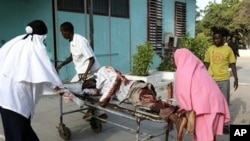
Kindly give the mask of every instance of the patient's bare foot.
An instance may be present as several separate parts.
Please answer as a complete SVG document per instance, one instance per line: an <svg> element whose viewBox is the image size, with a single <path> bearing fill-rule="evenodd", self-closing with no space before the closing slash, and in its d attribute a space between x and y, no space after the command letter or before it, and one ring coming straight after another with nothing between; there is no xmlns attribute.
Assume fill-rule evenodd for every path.
<svg viewBox="0 0 250 141"><path fill-rule="evenodd" d="M175 113L180 117L185 117L187 120L187 125L185 126L186 130L186 134L192 134L194 133L195 123L196 116L195 111L191 110L189 111L183 110L185 109L181 109Z"/></svg>
<svg viewBox="0 0 250 141"><path fill-rule="evenodd" d="M193 134L194 132L195 127L195 123L196 115L194 111L187 111L185 115L186 115L187 121L186 133L189 134Z"/></svg>
<svg viewBox="0 0 250 141"><path fill-rule="evenodd" d="M177 136L178 140L178 141L182 141L183 139L183 130L185 127L187 123L187 119L185 117L181 117L178 119L179 121L177 125L177 129L178 137Z"/></svg>

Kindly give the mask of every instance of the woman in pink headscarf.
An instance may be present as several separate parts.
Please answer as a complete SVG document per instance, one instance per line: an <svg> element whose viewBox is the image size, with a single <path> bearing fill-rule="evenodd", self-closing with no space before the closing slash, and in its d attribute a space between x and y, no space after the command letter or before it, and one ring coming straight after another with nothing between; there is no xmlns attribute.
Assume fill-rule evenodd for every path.
<svg viewBox="0 0 250 141"><path fill-rule="evenodd" d="M194 110L196 113L195 131L193 137L193 141L216 141L216 135L223 135L223 128L224 124L228 124L230 120L230 115L228 106L224 96L223 95L218 86L212 78L207 71L206 67L204 65L192 52L185 48L181 48L176 50L175 55L174 53L175 64L177 68L176 72L175 89L175 94L180 107L181 108L187 110Z"/></svg>

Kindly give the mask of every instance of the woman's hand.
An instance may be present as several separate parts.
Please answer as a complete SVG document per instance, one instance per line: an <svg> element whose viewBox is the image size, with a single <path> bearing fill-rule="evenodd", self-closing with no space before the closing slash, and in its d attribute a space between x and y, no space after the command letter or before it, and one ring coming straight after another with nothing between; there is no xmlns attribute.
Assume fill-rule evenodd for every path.
<svg viewBox="0 0 250 141"><path fill-rule="evenodd" d="M53 89L60 95L63 95L65 91L64 90L64 89L57 86Z"/></svg>

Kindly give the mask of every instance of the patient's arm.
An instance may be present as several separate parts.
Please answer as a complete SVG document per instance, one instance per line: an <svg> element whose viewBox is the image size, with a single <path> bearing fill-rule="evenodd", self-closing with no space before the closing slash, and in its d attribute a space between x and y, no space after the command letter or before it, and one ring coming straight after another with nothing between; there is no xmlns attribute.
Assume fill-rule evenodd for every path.
<svg viewBox="0 0 250 141"><path fill-rule="evenodd" d="M121 80L117 75L116 78L113 82L110 83L113 83L112 87L107 92L102 94L102 96L99 101L100 102L100 106L104 107L109 101L112 96L115 95L116 92L119 88L121 84ZM103 87L105 87L104 85Z"/></svg>

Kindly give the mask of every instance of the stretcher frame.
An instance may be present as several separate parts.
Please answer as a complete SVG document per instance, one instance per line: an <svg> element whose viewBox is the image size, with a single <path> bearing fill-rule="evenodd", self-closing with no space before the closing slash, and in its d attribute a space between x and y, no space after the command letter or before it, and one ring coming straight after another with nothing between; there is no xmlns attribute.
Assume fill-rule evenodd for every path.
<svg viewBox="0 0 250 141"><path fill-rule="evenodd" d="M99 104L99 97L97 96L83 96L77 93L73 92L72 93L73 95L84 101L84 107L88 107L86 108L80 108L76 110L64 112L63 109L63 96L60 96L60 122L58 127L57 127L61 138L65 140L69 140L71 136L71 132L69 128L63 123L63 116L69 114L77 112L81 112L87 115L86 111L90 108L94 109L98 109L114 115L122 117L136 122L137 128L135 129L129 127L117 122L112 121L107 119L103 119L99 117L92 114L90 115L90 119L89 121L93 132L97 133L101 132L102 128L102 123L104 122L126 129L130 131L135 132L136 136L136 141L143 141L151 139L159 136L165 134L165 141L168 141L169 133L173 128L173 123L170 121L163 120L158 114L150 112L148 112L148 109L141 107L134 107L133 108L131 104L123 103L119 103L119 101L115 100L111 100L105 107L101 107ZM167 123L167 125L163 131L162 133L154 134L143 132L141 132L141 121L144 121L142 120L146 120L154 122L163 123ZM140 135L144 135L148 137L140 138ZM123 105L127 105L126 107Z"/></svg>

